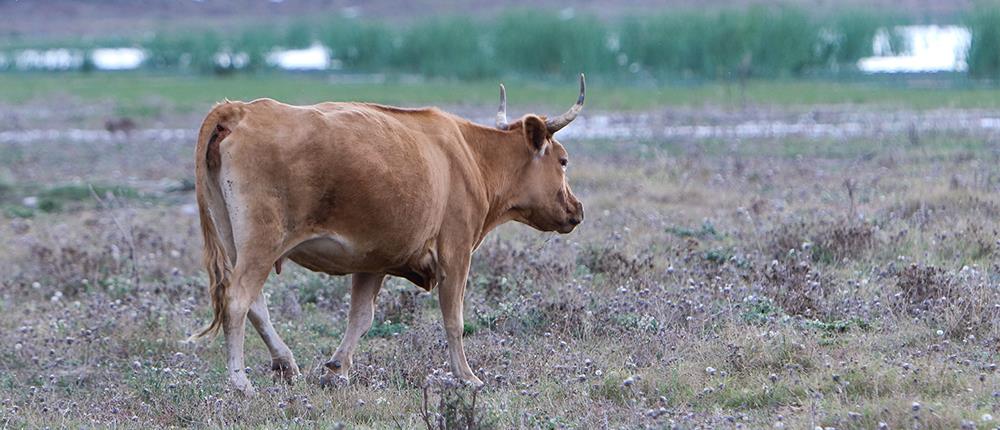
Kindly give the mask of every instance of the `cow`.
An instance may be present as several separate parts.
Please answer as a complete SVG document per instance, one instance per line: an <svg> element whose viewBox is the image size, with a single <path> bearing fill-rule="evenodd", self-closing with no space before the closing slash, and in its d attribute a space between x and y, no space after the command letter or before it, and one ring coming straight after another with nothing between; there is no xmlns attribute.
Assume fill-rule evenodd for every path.
<svg viewBox="0 0 1000 430"><path fill-rule="evenodd" d="M244 370L244 336L248 318L268 348L275 377L290 382L301 374L291 351L272 326L262 289L272 267L280 274L283 261L290 260L307 269L332 275L352 275L348 327L319 382L333 385L347 380L354 350L373 322L375 300L386 275L402 277L429 292L437 287L451 370L458 379L478 387L483 384L470 369L463 347L463 298L472 254L491 230L508 221L517 221L544 232L570 233L584 220L583 206L566 181L567 151L553 136L581 113L585 97L585 78L580 74L578 100L566 113L552 118L529 114L513 122L507 122L505 87L501 84L496 127L483 126L434 108L409 109L369 103L327 102L309 106L293 106L269 99L216 104L201 124L195 154L195 186L214 319L193 338L224 332L228 377L235 389L250 395L254 390Z"/></svg>

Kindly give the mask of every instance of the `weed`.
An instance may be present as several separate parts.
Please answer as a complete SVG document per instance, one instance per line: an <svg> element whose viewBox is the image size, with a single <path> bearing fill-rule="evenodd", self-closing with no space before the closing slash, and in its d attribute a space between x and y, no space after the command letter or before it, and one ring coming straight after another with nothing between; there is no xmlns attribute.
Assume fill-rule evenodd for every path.
<svg viewBox="0 0 1000 430"><path fill-rule="evenodd" d="M496 428L490 416L477 408L477 402L480 392L480 388L468 388L449 373L436 372L428 377L423 389L421 417L428 430L474 430ZM439 399L435 409L430 408L431 398L435 394Z"/></svg>
<svg viewBox="0 0 1000 430"><path fill-rule="evenodd" d="M678 226L672 226L667 228L666 231L681 238L716 239L720 238L721 236L717 231L713 223L706 219L697 230Z"/></svg>
<svg viewBox="0 0 1000 430"><path fill-rule="evenodd" d="M578 264L585 266L591 273L605 274L617 279L625 277L651 269L653 265L652 257L648 255L642 256L630 257L615 249L603 247L590 247L586 252L581 254L578 258Z"/></svg>
<svg viewBox="0 0 1000 430"><path fill-rule="evenodd" d="M378 337L387 338L396 336L402 333L406 330L407 326L403 323L390 321L383 321L381 322L375 322L366 334L366 337L371 338Z"/></svg>
<svg viewBox="0 0 1000 430"><path fill-rule="evenodd" d="M1000 6L993 2L977 2L977 8L969 14L967 20L971 33L971 44L968 56L969 71L971 75L982 78L996 79L1000 77Z"/></svg>

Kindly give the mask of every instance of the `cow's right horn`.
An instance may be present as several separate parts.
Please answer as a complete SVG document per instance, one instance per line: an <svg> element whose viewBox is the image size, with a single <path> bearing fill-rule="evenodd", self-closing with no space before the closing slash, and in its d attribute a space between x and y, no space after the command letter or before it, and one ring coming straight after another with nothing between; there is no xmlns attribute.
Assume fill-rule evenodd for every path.
<svg viewBox="0 0 1000 430"><path fill-rule="evenodd" d="M500 103L496 117L496 128L503 130L507 130L509 126L507 119L506 110L506 94L504 85L502 83L499 85L500 95Z"/></svg>
<svg viewBox="0 0 1000 430"><path fill-rule="evenodd" d="M497 128L501 130L506 130L509 125L511 125L507 123L507 89L503 87L503 84L500 84L500 107L497 111Z"/></svg>
<svg viewBox="0 0 1000 430"><path fill-rule="evenodd" d="M546 126L549 132L550 133L554 133L563 128L575 119L582 109L584 103L586 86L584 74L581 73L579 78L580 90L577 102L565 113L557 117L546 120Z"/></svg>

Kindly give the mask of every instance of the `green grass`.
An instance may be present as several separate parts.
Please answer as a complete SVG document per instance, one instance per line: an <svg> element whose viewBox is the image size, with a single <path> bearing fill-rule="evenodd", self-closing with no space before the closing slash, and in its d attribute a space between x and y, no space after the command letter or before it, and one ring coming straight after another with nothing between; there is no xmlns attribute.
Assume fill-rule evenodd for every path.
<svg viewBox="0 0 1000 430"><path fill-rule="evenodd" d="M48 187L33 184L13 185L0 183L0 211L8 216L18 218L31 218L39 212L52 213L95 206L97 203L94 198L95 194L102 199L111 194L120 199L136 201L144 197L136 190L127 186L116 186L96 184L65 184ZM35 198L36 202L33 207L25 206L22 199L29 196Z"/></svg>
<svg viewBox="0 0 1000 430"><path fill-rule="evenodd" d="M18 74L0 75L0 100L11 103L68 95L87 100L113 100L121 105L135 109L146 105L166 102L181 110L204 109L206 104L226 98L234 100L249 100L262 97L269 97L292 103L314 103L324 101L364 101L408 105L438 104L447 105L493 105L498 99L498 81L461 82L435 81L419 83L388 82L384 83L333 83L321 76L269 75L217 78L200 76L154 75L139 73L121 74ZM576 83L571 81L555 84L508 83L507 87L512 111L516 111L516 106L540 105L566 107L576 99ZM608 88L597 85L591 87L588 94L593 100L591 105L605 109L641 109L661 104L656 96L641 88Z"/></svg>
<svg viewBox="0 0 1000 430"><path fill-rule="evenodd" d="M968 61L970 75L982 78L997 79L1000 75L1000 35L1000 3L983 1L977 4L976 10L966 18L966 22L972 32L972 37Z"/></svg>
<svg viewBox="0 0 1000 430"><path fill-rule="evenodd" d="M292 103L313 103L323 101L365 101L404 105L494 105L497 100L497 79L466 82L434 80L414 83L389 80L384 83L334 83L324 75L285 75L271 74L222 77L137 73L84 74L80 73L0 74L0 102L13 104L69 96L88 101L109 100L116 102L123 113L142 116L161 112L163 105L181 112L205 110L210 103L226 98L240 100L269 97ZM953 87L916 88L901 82L841 82L810 80L752 80L742 92L737 85L723 82L679 83L657 86L591 80L588 86L587 108L599 110L641 110L661 107L692 106L742 107L744 103L785 106L844 104L921 109L944 108L1000 108L1000 88L961 85ZM576 89L573 81L542 81L506 80L511 114L530 107L562 108L573 102Z"/></svg>

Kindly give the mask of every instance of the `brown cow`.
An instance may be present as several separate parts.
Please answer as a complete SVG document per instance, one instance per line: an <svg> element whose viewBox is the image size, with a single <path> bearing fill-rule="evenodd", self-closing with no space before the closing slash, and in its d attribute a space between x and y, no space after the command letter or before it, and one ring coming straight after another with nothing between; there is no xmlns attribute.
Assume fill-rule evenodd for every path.
<svg viewBox="0 0 1000 430"><path fill-rule="evenodd" d="M386 275L400 276L429 291L437 286L448 344L449 361L454 374L468 383L483 384L470 370L463 348L463 299L471 256L488 232L506 221L518 221L542 231L570 232L583 220L583 207L566 182L567 151L552 135L575 119L584 104L585 82L581 74L579 100L567 113L551 119L529 114L508 125L503 85L496 128L484 127L434 108L408 109L365 103L323 103L311 106L292 106L265 98L249 102L226 102L216 105L202 123L196 149L196 192L204 243L204 263L209 274L214 320L196 337L224 331L230 381L245 394L254 391L245 373L243 348L246 318L253 324L271 352L273 370L288 381L300 373L291 352L272 326L262 290L272 265L278 273L285 258L311 270L336 275L353 274L350 310L346 334L327 366L324 383L346 379L357 343L372 324L374 301Z"/></svg>

